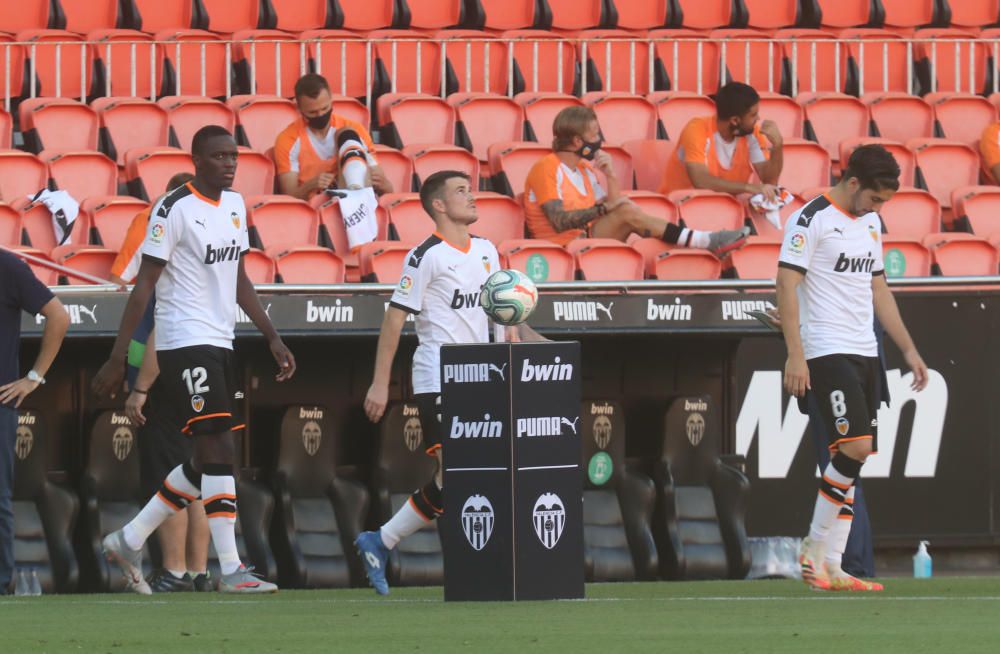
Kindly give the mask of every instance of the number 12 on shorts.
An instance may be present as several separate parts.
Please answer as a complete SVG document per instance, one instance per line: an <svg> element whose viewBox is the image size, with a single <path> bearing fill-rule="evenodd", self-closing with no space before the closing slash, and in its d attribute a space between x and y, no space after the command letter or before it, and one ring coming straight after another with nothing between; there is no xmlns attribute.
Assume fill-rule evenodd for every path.
<svg viewBox="0 0 1000 654"><path fill-rule="evenodd" d="M190 395L204 393L210 390L207 384L207 372L204 367L186 368L182 373L182 377L186 385Z"/></svg>

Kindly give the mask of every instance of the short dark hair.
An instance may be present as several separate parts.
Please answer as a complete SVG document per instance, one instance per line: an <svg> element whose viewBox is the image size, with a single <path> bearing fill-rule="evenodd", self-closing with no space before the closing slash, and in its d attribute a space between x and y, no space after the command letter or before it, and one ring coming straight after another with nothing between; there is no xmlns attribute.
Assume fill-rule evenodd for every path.
<svg viewBox="0 0 1000 654"><path fill-rule="evenodd" d="M299 78L295 84L294 89L294 96L297 98L303 97L316 98L324 90L330 91L329 83L323 76L316 73L308 73Z"/></svg>
<svg viewBox="0 0 1000 654"><path fill-rule="evenodd" d="M881 145L875 144L859 146L852 152L842 176L841 180L847 180L853 177L858 179L861 189L882 190L899 190L899 182L900 168L893 155Z"/></svg>
<svg viewBox="0 0 1000 654"><path fill-rule="evenodd" d="M192 144L191 148L192 154L202 154L207 142L211 139L216 137L225 136L232 138L232 134L224 127L217 125L206 125L198 130L195 134L192 140Z"/></svg>
<svg viewBox="0 0 1000 654"><path fill-rule="evenodd" d="M760 102L760 97L754 88L746 84L738 82L730 82L718 90L715 96L715 101L717 117L724 120L734 117L740 117L746 114L752 107Z"/></svg>
<svg viewBox="0 0 1000 654"><path fill-rule="evenodd" d="M461 178L467 181L471 181L470 176L464 172L452 170L444 170L432 174L425 180L421 186L419 194L421 203L425 211L433 218L435 213L432 203L435 199L439 199L447 181L453 178Z"/></svg>
<svg viewBox="0 0 1000 654"><path fill-rule="evenodd" d="M166 191L172 191L182 186L193 179L194 179L194 174L187 172L180 172L171 177L167 184Z"/></svg>

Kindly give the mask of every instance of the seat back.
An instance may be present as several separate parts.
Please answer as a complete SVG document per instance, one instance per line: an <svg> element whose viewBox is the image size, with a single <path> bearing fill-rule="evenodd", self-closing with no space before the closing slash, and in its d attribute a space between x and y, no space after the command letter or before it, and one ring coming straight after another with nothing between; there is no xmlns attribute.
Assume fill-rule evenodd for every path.
<svg viewBox="0 0 1000 654"><path fill-rule="evenodd" d="M290 124L299 118L299 114L293 102L284 98L245 95L231 97L226 103L234 111L237 121L236 134L238 142L262 153L273 147L278 134Z"/></svg>
<svg viewBox="0 0 1000 654"><path fill-rule="evenodd" d="M153 148L136 148L127 152L125 158L127 183L131 194L147 201L153 201L165 190L170 179L179 172L195 173L191 155L177 148L165 147L155 147Z"/></svg>
<svg viewBox="0 0 1000 654"><path fill-rule="evenodd" d="M803 92L840 92L844 90L847 79L847 68L848 54L845 46L841 43L837 43L835 33L817 29L783 29L775 32L775 38L782 39L782 51L787 64L789 86L788 91L794 95Z"/></svg>
<svg viewBox="0 0 1000 654"><path fill-rule="evenodd" d="M783 153L787 164L783 167L778 184L794 194L800 194L806 189L830 184L831 164L829 153L820 145L814 142L796 139L791 139L785 142Z"/></svg>
<svg viewBox="0 0 1000 654"><path fill-rule="evenodd" d="M21 235L22 225L20 213L9 205L4 203L0 205L0 245L11 248L19 246L21 242Z"/></svg>
<svg viewBox="0 0 1000 654"><path fill-rule="evenodd" d="M994 186L973 186L955 189L953 193L953 205L956 215L964 217L973 233L981 237L990 238L1000 235L1000 189Z"/></svg>
<svg viewBox="0 0 1000 654"><path fill-rule="evenodd" d="M778 257L780 250L780 244L756 237L750 237L744 247L732 253L732 262L740 279L776 279L778 263Z"/></svg>
<svg viewBox="0 0 1000 654"><path fill-rule="evenodd" d="M392 184L395 192L411 192L413 187L414 161L397 149L376 143L374 151L380 166L388 179ZM428 143L428 147L435 147ZM473 155L466 153L470 158ZM422 147L418 145L413 147Z"/></svg>
<svg viewBox="0 0 1000 654"><path fill-rule="evenodd" d="M951 13L951 25L958 27L979 27L995 24L1000 14L1000 3L996 0L977 0L973 1L963 0L951 0L947 3Z"/></svg>
<svg viewBox="0 0 1000 654"><path fill-rule="evenodd" d="M521 92L513 99L523 108L529 137L533 137L534 141L544 145L550 145L553 139L552 128L553 121L560 111L570 106L579 106L583 103L577 98L571 95L559 93L541 93Z"/></svg>
<svg viewBox="0 0 1000 654"><path fill-rule="evenodd" d="M0 22L6 32L14 32L24 29L43 29L49 26L51 9L50 0L26 0L22 2L7 2L0 4Z"/></svg>
<svg viewBox="0 0 1000 654"><path fill-rule="evenodd" d="M275 195L264 195L248 198L246 203L248 208L248 220L265 248L274 252L286 250L299 246L317 245L319 219L315 210L307 202L287 196Z"/></svg>
<svg viewBox="0 0 1000 654"><path fill-rule="evenodd" d="M273 95L286 98L294 96L294 85L300 75L301 55L300 44L294 41L295 36L278 30L241 30L232 35L236 43L234 50L234 62L236 66L238 84L246 93Z"/></svg>
<svg viewBox="0 0 1000 654"><path fill-rule="evenodd" d="M882 138L900 142L916 137L932 137L934 132L934 121L933 110L924 99L904 93L873 93L862 96L862 101L869 106L872 123Z"/></svg>
<svg viewBox="0 0 1000 654"><path fill-rule="evenodd" d="M51 256L55 261L68 268L105 280L110 278L111 268L117 255L115 251L97 246L62 245L51 250ZM68 274L64 276L70 285L83 285L96 283L91 281L78 278Z"/></svg>
<svg viewBox="0 0 1000 654"><path fill-rule="evenodd" d="M98 116L92 108L78 101L56 98L36 98L23 100L19 107L20 126L24 136L26 148L37 154L47 148L54 151L75 150L98 150Z"/></svg>
<svg viewBox="0 0 1000 654"><path fill-rule="evenodd" d="M58 0L65 17L65 28L69 31L81 34L86 34L96 29L106 29L115 28L120 18L120 9L119 0Z"/></svg>
<svg viewBox="0 0 1000 654"><path fill-rule="evenodd" d="M166 111L155 103L139 98L97 98L92 105L100 117L100 149L120 166L124 166L126 153L132 148L144 148L165 147L169 145L169 121Z"/></svg>
<svg viewBox="0 0 1000 654"><path fill-rule="evenodd" d="M85 46L82 36L63 30L45 29L47 30L25 30L17 33L16 39L29 44L26 48L27 55L30 59L30 65L34 67L35 96L44 97L63 97L79 99L86 96L90 89L93 77L93 51ZM33 79L29 78L26 84L31 85Z"/></svg>
<svg viewBox="0 0 1000 654"><path fill-rule="evenodd" d="M397 29L372 31L367 37L373 41L376 71L376 95L383 93L413 93L436 94L440 92L441 84L441 49L439 43L432 40L423 32Z"/></svg>
<svg viewBox="0 0 1000 654"><path fill-rule="evenodd" d="M230 34L242 29L257 28L261 18L259 0L199 0L203 11L203 22L208 30L219 33Z"/></svg>
<svg viewBox="0 0 1000 654"><path fill-rule="evenodd" d="M734 21L734 4L729 0L676 0L676 6L681 15L681 26L692 29L711 29L729 26Z"/></svg>
<svg viewBox="0 0 1000 654"><path fill-rule="evenodd" d="M580 278L590 281L607 281L640 280L644 279L644 263L642 255L627 245L616 240L596 238L592 239L582 238L570 242L565 248L575 256L577 272Z"/></svg>
<svg viewBox="0 0 1000 654"><path fill-rule="evenodd" d="M231 188L246 197L272 194L274 192L275 180L275 166L272 158L262 153L240 146L237 170L233 184Z"/></svg>
<svg viewBox="0 0 1000 654"><path fill-rule="evenodd" d="M176 28L193 28L193 3L189 0L124 0L132 20L132 28L149 33L155 33L161 30Z"/></svg>
<svg viewBox="0 0 1000 654"><path fill-rule="evenodd" d="M531 169L540 158L552 152L551 145L544 145L539 143L519 142L499 142L491 145L489 150L490 168L494 173L493 188L499 192L515 197L523 192L526 179Z"/></svg>
<svg viewBox="0 0 1000 654"><path fill-rule="evenodd" d="M203 30L169 29L156 33L154 38L158 42L162 42L158 50L164 66L162 95L190 95L214 98L227 96L227 82L231 82L231 65L227 65L226 46L216 34ZM204 45L204 59L201 57Z"/></svg>
<svg viewBox="0 0 1000 654"><path fill-rule="evenodd" d="M120 250L125 239L129 226L136 215L149 208L149 204L135 198L127 196L94 196L81 203L80 210L89 217L91 226L95 229L102 246L116 252Z"/></svg>
<svg viewBox="0 0 1000 654"><path fill-rule="evenodd" d="M507 30L526 29L535 26L538 19L538 4L532 0L477 0L481 13L485 13L484 26L489 29L496 30Z"/></svg>
<svg viewBox="0 0 1000 654"><path fill-rule="evenodd" d="M988 126L997 121L997 108L988 100L980 96L968 94L937 93L928 95L924 98L934 108L935 126L943 137L969 145L977 148L983 133Z"/></svg>
<svg viewBox="0 0 1000 654"><path fill-rule="evenodd" d="M672 3L668 0L614 0L610 3L614 8L617 14L617 28L633 30L646 30L664 27L672 17Z"/></svg>
<svg viewBox="0 0 1000 654"><path fill-rule="evenodd" d="M471 229L475 235L490 240L495 246L504 241L523 238L525 230L523 209L520 204L510 197L490 192L475 193L478 219Z"/></svg>
<svg viewBox="0 0 1000 654"><path fill-rule="evenodd" d="M135 96L147 98L159 91L162 80L162 69L158 66L150 71L149 61L160 61L162 56L151 35L134 30L120 29L98 29L87 34L86 39L90 42L100 78L95 90L109 96Z"/></svg>
<svg viewBox="0 0 1000 654"><path fill-rule="evenodd" d="M909 92L912 74L908 72L908 45L894 33L884 30L857 29L859 30L846 30L841 34L842 38L855 39L847 43L849 73L846 90L853 95L862 95L870 91L891 92Z"/></svg>
<svg viewBox="0 0 1000 654"><path fill-rule="evenodd" d="M945 276L996 276L998 272L998 253L996 248L985 239L962 233L954 234L933 234L925 237L924 242L929 247L938 271Z"/></svg>
<svg viewBox="0 0 1000 654"><path fill-rule="evenodd" d="M901 187L879 212L885 230L890 238L916 239L921 240L927 235L941 231L941 208L936 199L926 191L913 188Z"/></svg>
<svg viewBox="0 0 1000 654"><path fill-rule="evenodd" d="M412 95L388 94L380 97L377 102L379 121L383 128L383 140L389 145L400 148L406 145L452 143L454 139L455 121L454 109L447 103L439 98L427 95Z"/></svg>
<svg viewBox="0 0 1000 654"><path fill-rule="evenodd" d="M362 281L394 284L398 282L401 276L407 254L417 243L411 243L405 244L392 241L375 241L363 245L358 249L359 269Z"/></svg>
<svg viewBox="0 0 1000 654"><path fill-rule="evenodd" d="M939 139L911 139L906 142L907 148L915 152L918 170L926 188L939 202L943 208L951 208L951 192L956 188L973 185L978 182L980 169L978 153L965 144Z"/></svg>
<svg viewBox="0 0 1000 654"><path fill-rule="evenodd" d="M802 138L803 132L804 113L801 106L796 103L792 98L775 93L766 93L761 93L761 99L759 105L760 120L771 120L776 124L784 139L795 138Z"/></svg>
<svg viewBox="0 0 1000 654"><path fill-rule="evenodd" d="M654 49L657 69L666 80L667 88L673 91L686 91L702 95L713 94L719 87L719 71L720 51L718 42L705 39L704 34L686 30L650 30L648 37L655 40Z"/></svg>
<svg viewBox="0 0 1000 654"><path fill-rule="evenodd" d="M443 41L442 45L446 62L446 87L449 92L477 92L506 94L508 86L508 71L509 61L507 44L497 39L490 33L471 30L444 30L435 33L434 37Z"/></svg>
<svg viewBox="0 0 1000 654"><path fill-rule="evenodd" d="M693 118L714 114L715 110L714 102L706 96L686 91L671 91L650 94L647 99L655 105L659 122L659 138L668 138L675 142L679 141L684 128Z"/></svg>
<svg viewBox="0 0 1000 654"><path fill-rule="evenodd" d="M345 269L343 260L331 251L325 248L315 247L298 247L278 256L276 263L278 272L281 276L284 284L336 284L343 283L345 278Z"/></svg>
<svg viewBox="0 0 1000 654"><path fill-rule="evenodd" d="M23 199L28 195L32 195L47 187L48 177L47 165L35 156L31 154L15 150L2 150L0 154L0 195L5 201L10 202Z"/></svg>
<svg viewBox="0 0 1000 654"><path fill-rule="evenodd" d="M748 14L748 26L752 28L765 29L775 29L795 25L799 19L800 5L799 0L742 0Z"/></svg>
<svg viewBox="0 0 1000 654"><path fill-rule="evenodd" d="M389 223L403 243L420 243L435 231L435 226L433 221L424 210L417 193L395 193L383 195L380 201L380 206L384 207L388 215Z"/></svg>
<svg viewBox="0 0 1000 654"><path fill-rule="evenodd" d="M774 93L779 92L782 78L782 66L781 49L779 45L770 41L754 30L734 29L723 29L710 32L709 37L719 41L720 62L724 69L726 81L739 81L756 87L764 91Z"/></svg>
<svg viewBox="0 0 1000 654"><path fill-rule="evenodd" d="M190 152L193 138L196 132L207 124L221 125L231 133L235 132L236 120L232 110L222 102L203 97L187 96L169 96L160 99L157 104L168 113L171 144L184 150Z"/></svg>
<svg viewBox="0 0 1000 654"><path fill-rule="evenodd" d="M636 164L634 171L636 188L640 191L656 192L663 181L666 166L676 147L674 142L658 139L642 139L623 142L622 147Z"/></svg>
<svg viewBox="0 0 1000 654"><path fill-rule="evenodd" d="M79 151L75 152L53 153L46 151L38 156L48 163L49 176L57 189L66 191L78 202L88 197L96 195L115 195L117 190L118 170L115 162L98 152Z"/></svg>
<svg viewBox="0 0 1000 654"><path fill-rule="evenodd" d="M408 146L403 149L403 154L409 157L413 163L413 171L421 184L429 175L442 170L454 170L466 173L470 178L473 190L479 189L480 169L480 162L475 156L467 150L458 146L423 144L425 145ZM409 184L401 188L395 188L399 192L409 192Z"/></svg>
<svg viewBox="0 0 1000 654"><path fill-rule="evenodd" d="M830 94L800 94L799 101L804 107L806 119L805 127L807 136L810 135L825 148L834 162L840 161L839 143L847 138L867 136L869 126L869 116L867 107L856 98L841 94L828 93Z"/></svg>
<svg viewBox="0 0 1000 654"><path fill-rule="evenodd" d="M641 94L653 91L650 84L650 44L645 41L636 40L634 35L622 30L592 30L579 34L586 39L581 41L578 55L586 70L588 91L620 92L632 94ZM586 45L586 57L584 57L583 45Z"/></svg>
<svg viewBox="0 0 1000 654"><path fill-rule="evenodd" d="M608 145L617 146L629 141L644 139L655 139L657 132L657 115L655 107L644 98L623 93L614 93L596 92L587 94L583 99L585 104L589 104L597 115L602 135Z"/></svg>
<svg viewBox="0 0 1000 654"><path fill-rule="evenodd" d="M821 25L826 27L849 28L868 24L871 19L871 12L872 4L870 0L815 0L821 15Z"/></svg>
<svg viewBox="0 0 1000 654"><path fill-rule="evenodd" d="M243 256L243 261L248 278L255 284L267 284L274 283L275 279L276 268L274 260L263 251L256 248L250 248L248 252Z"/></svg>
<svg viewBox="0 0 1000 654"><path fill-rule="evenodd" d="M722 271L722 262L710 252L703 250L694 250L674 248L657 256L653 262L650 272L651 277L662 280L711 280L718 279Z"/></svg>
<svg viewBox="0 0 1000 654"><path fill-rule="evenodd" d="M274 17L273 28L295 32L322 28L330 26L334 17L331 4L328 0L268 0L271 12Z"/></svg>
<svg viewBox="0 0 1000 654"><path fill-rule="evenodd" d="M554 33L538 30L511 30L500 35L504 39L512 39L510 45L514 66L514 89L517 94L522 91L539 92L572 93L577 62L577 50L572 44L566 42Z"/></svg>
<svg viewBox="0 0 1000 654"><path fill-rule="evenodd" d="M575 262L573 256L561 247L549 241L536 239L512 239L501 243L498 247L502 267L517 269L527 274L534 282L557 281L572 281L575 276Z"/></svg>
<svg viewBox="0 0 1000 654"><path fill-rule="evenodd" d="M740 229L743 224L743 209L737 200L731 195L701 190L679 190L671 193L668 197L678 208L680 217L688 228L710 231Z"/></svg>
<svg viewBox="0 0 1000 654"><path fill-rule="evenodd" d="M909 239L896 239L887 235L883 239L883 256L885 275L890 278L895 277L924 277L931 275L931 255L927 249L921 242Z"/></svg>
<svg viewBox="0 0 1000 654"><path fill-rule="evenodd" d="M468 149L485 165L488 160L487 151L490 144L497 141L513 141L523 138L524 113L520 106L508 97L497 95L465 93L449 95L448 102L455 109L457 122L456 127L456 143Z"/></svg>

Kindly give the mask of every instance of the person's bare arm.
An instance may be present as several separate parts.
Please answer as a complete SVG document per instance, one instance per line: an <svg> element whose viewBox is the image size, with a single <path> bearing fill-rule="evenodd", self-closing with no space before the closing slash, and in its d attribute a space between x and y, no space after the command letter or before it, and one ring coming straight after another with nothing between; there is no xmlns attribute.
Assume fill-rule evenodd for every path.
<svg viewBox="0 0 1000 654"><path fill-rule="evenodd" d="M69 317L61 301L54 296L42 308L40 312L46 319L41 340L39 352L31 368L44 379L60 348L70 323ZM19 407L24 398L36 389L40 384L25 377L0 387L0 406L12 401L15 407Z"/></svg>
<svg viewBox="0 0 1000 654"><path fill-rule="evenodd" d="M541 205L544 213L556 231L561 232L572 229L580 229L585 227L592 221L606 213L607 207L603 210L599 204L588 208L570 211L565 210L562 200L552 200Z"/></svg>
<svg viewBox="0 0 1000 654"><path fill-rule="evenodd" d="M807 390L811 388L809 374L800 333L799 306L796 290L804 278L802 272L779 266L776 281L778 308L781 319L781 324L787 351L787 358L784 375L784 386L789 393L798 397L803 396Z"/></svg>
<svg viewBox="0 0 1000 654"><path fill-rule="evenodd" d="M390 305L386 310L381 327L377 346L376 357L372 382L364 401L364 409L367 416L372 422L378 422L384 413L388 400L388 389L391 377L392 363L398 348L399 338L408 314L403 310Z"/></svg>
<svg viewBox="0 0 1000 654"><path fill-rule="evenodd" d="M385 173L382 166L371 166L370 171L372 186L376 193L380 195L394 192L393 184Z"/></svg>
<svg viewBox="0 0 1000 654"><path fill-rule="evenodd" d="M291 352L283 342L262 305L252 282L246 274L244 259L240 258L237 282L237 300L239 305L261 332L267 341L272 354L280 369L275 379L280 382L289 379L294 375L296 368L295 359Z"/></svg>
<svg viewBox="0 0 1000 654"><path fill-rule="evenodd" d="M128 418L137 425L141 426L145 424L146 420L142 410L148 398L148 391L159 375L158 361L155 350L155 329L150 333L146 343L142 361L135 383L125 403L125 411Z"/></svg>
<svg viewBox="0 0 1000 654"><path fill-rule="evenodd" d="M297 172L292 171L278 175L278 186L280 193L301 199L306 200L316 191L325 189L335 182L335 176L331 173L322 173L300 184L298 180L299 176Z"/></svg>
<svg viewBox="0 0 1000 654"><path fill-rule="evenodd" d="M746 193L752 194L763 193L766 197L773 198L777 193L776 187L772 184L755 184L726 180L712 175L707 166L702 163L685 163L686 170L694 188L710 190L735 195Z"/></svg>
<svg viewBox="0 0 1000 654"><path fill-rule="evenodd" d="M763 184L777 185L783 168L783 138L780 133L777 126L773 121L766 120L761 123L760 131L771 144L770 153L767 161L753 165Z"/></svg>
<svg viewBox="0 0 1000 654"><path fill-rule="evenodd" d="M873 300L875 313L886 332L901 351L907 364L910 368L913 374L912 388L919 391L926 387L928 379L928 373L926 365L922 359L900 315L893 295L887 283L884 275L874 275L872 279Z"/></svg>

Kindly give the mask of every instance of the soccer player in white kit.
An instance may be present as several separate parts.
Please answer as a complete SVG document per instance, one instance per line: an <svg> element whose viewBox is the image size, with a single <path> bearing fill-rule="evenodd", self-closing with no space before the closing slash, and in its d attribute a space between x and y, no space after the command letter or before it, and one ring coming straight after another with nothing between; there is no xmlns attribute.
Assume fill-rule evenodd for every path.
<svg viewBox="0 0 1000 654"><path fill-rule="evenodd" d="M399 511L377 531L362 532L355 543L369 579L378 594L389 594L385 573L388 554L401 540L443 513L441 461L442 428L440 421L440 346L445 344L489 342L492 328L495 340L545 340L524 324L505 329L492 323L479 304L480 289L491 273L500 269L498 252L489 240L470 235L469 228L477 219L473 188L467 175L456 171L441 171L430 175L421 187L420 196L423 207L435 223L436 231L408 254L399 284L393 294L382 324L377 350L373 380L364 402L365 413L372 422L380 420L386 408L391 370L401 331L408 315L413 315L419 344L413 358L412 383L428 454L438 459L438 470L434 479L415 491Z"/></svg>
<svg viewBox="0 0 1000 654"><path fill-rule="evenodd" d="M122 387L128 343L156 287L157 352L166 410L178 429L195 438L193 458L171 471L154 497L127 525L105 537L102 544L106 557L121 568L129 589L145 595L152 591L142 576L142 545L161 523L201 496L222 572L219 591L235 593L275 592L278 587L260 578L241 563L234 536L237 509L232 432L244 427L234 415L234 396L238 390L232 350L237 303L241 306L267 340L279 368L278 381L289 379L295 372L295 359L275 330L245 272L243 256L249 249L246 211L242 195L230 189L235 175L238 153L234 138L222 126L210 125L199 129L192 141L192 153L196 174L192 181L166 194L154 205L142 249L142 262L110 357L92 381L97 395L114 394Z"/></svg>
<svg viewBox="0 0 1000 654"><path fill-rule="evenodd" d="M913 373L913 389L922 390L927 384L927 368L906 329L885 278L879 210L898 190L900 168L891 154L879 145L866 145L854 150L839 183L829 192L810 201L789 218L779 258L779 268L776 281L778 305L788 355L783 382L788 393L800 397L814 392L830 439L831 462L823 472L808 537L804 539L799 557L803 580L812 587L825 590L881 590L883 586L851 577L840 568L840 561L850 530L855 482L868 455L877 452L877 412L881 371L873 326L873 310Z"/></svg>

